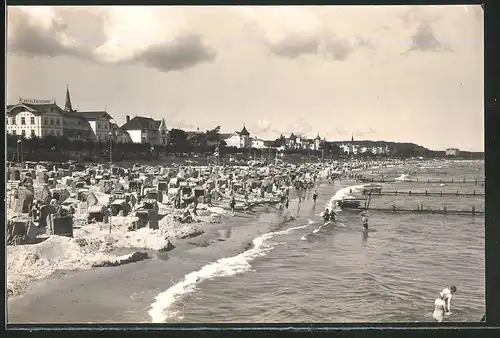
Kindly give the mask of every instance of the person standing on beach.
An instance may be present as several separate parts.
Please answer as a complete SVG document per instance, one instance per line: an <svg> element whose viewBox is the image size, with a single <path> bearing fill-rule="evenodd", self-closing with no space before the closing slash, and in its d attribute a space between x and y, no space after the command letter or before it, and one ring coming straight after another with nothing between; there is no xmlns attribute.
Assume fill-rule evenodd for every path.
<svg viewBox="0 0 500 338"><path fill-rule="evenodd" d="M233 195L230 202L230 208L233 213L235 212L235 203L236 203L234 195Z"/></svg>
<svg viewBox="0 0 500 338"><path fill-rule="evenodd" d="M362 213L362 218L363 230L368 230L368 220L367 216L365 212Z"/></svg>
<svg viewBox="0 0 500 338"><path fill-rule="evenodd" d="M313 197L313 201L315 204L318 196L318 195L316 190L315 190L312 197Z"/></svg>
<svg viewBox="0 0 500 338"><path fill-rule="evenodd" d="M442 322L443 321L446 308L446 303L444 300L444 294L441 292L439 296L435 301L434 306L435 306L433 314L433 318L438 322Z"/></svg>
<svg viewBox="0 0 500 338"><path fill-rule="evenodd" d="M446 288L441 292L443 295L444 296L443 299L446 305L445 310L445 315L450 315L451 313L451 301L452 295L456 293L457 289L455 286L451 286L450 288Z"/></svg>

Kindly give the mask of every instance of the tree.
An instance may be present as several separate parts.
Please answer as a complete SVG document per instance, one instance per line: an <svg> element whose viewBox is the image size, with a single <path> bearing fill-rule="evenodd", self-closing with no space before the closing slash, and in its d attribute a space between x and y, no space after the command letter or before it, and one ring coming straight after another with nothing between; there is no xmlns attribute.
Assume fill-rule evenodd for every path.
<svg viewBox="0 0 500 338"><path fill-rule="evenodd" d="M182 149L186 148L188 144L187 139L187 134L184 130L180 129L171 129L169 133L169 142L172 146L173 149Z"/></svg>

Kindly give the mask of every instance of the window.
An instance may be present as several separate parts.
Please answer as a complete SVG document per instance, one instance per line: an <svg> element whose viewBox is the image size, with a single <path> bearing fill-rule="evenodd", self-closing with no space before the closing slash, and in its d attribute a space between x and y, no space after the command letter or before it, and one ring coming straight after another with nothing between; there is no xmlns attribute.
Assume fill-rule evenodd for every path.
<svg viewBox="0 0 500 338"><path fill-rule="evenodd" d="M54 125L54 120L52 117L50 120L50 124L53 125Z"/></svg>
<svg viewBox="0 0 500 338"><path fill-rule="evenodd" d="M12 117L11 123L12 125L16 125L16 117Z"/></svg>
<svg viewBox="0 0 500 338"><path fill-rule="evenodd" d="M6 120L6 124L9 124L9 118L7 116Z"/></svg>
<svg viewBox="0 0 500 338"><path fill-rule="evenodd" d="M35 131L33 128L31 131L31 138L37 137L36 136Z"/></svg>
<svg viewBox="0 0 500 338"><path fill-rule="evenodd" d="M21 125L25 125L26 124L25 117L21 117Z"/></svg>
<svg viewBox="0 0 500 338"><path fill-rule="evenodd" d="M17 134L16 130L13 130L12 133L12 135L16 136L15 135Z"/></svg>
<svg viewBox="0 0 500 338"><path fill-rule="evenodd" d="M60 121L57 117L56 121L56 125L60 125Z"/></svg>
<svg viewBox="0 0 500 338"><path fill-rule="evenodd" d="M22 130L22 137L26 137L26 131L24 130Z"/></svg>
<svg viewBox="0 0 500 338"><path fill-rule="evenodd" d="M48 119L46 116L44 119L44 125L48 125Z"/></svg>
<svg viewBox="0 0 500 338"><path fill-rule="evenodd" d="M34 125L35 123L35 118L33 117L30 118L31 122L30 120L31 125Z"/></svg>

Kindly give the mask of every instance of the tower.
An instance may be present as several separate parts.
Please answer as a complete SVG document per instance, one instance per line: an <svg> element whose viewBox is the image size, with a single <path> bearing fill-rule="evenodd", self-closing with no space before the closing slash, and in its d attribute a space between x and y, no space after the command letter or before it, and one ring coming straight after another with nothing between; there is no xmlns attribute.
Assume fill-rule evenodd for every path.
<svg viewBox="0 0 500 338"><path fill-rule="evenodd" d="M352 133L351 142L354 142L354 138Z"/></svg>
<svg viewBox="0 0 500 338"><path fill-rule="evenodd" d="M64 110L68 112L72 112L73 111L71 102L69 90L69 86L67 84L66 99L65 104L65 108Z"/></svg>

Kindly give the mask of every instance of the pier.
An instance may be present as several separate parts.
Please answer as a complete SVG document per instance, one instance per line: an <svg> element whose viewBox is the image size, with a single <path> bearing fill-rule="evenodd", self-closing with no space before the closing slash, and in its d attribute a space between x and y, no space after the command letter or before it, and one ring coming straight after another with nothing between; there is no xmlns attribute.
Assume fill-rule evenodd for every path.
<svg viewBox="0 0 500 338"><path fill-rule="evenodd" d="M416 179L407 179L403 180L389 179L362 178L358 180L363 183L394 183L398 182L411 183L438 184L436 183L445 184L465 184L484 185L485 181L477 179L467 179L465 178L461 180L454 180L456 179L446 180Z"/></svg>
<svg viewBox="0 0 500 338"><path fill-rule="evenodd" d="M455 192L445 192L441 191L437 192L436 191L432 192L426 191L424 192L420 191L416 192L412 191L386 191L376 190L378 191L371 190L371 196L410 196L441 197L468 197L485 196L485 194L474 191L471 193L465 193L457 191ZM368 195L370 191L367 189L363 191L363 195Z"/></svg>

